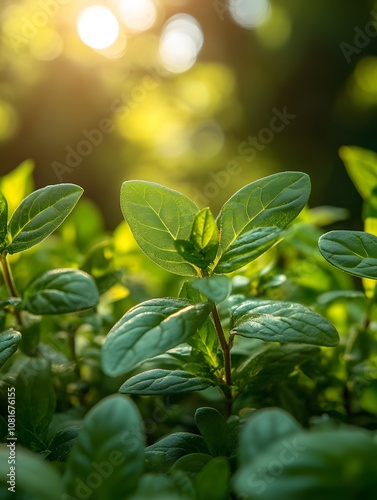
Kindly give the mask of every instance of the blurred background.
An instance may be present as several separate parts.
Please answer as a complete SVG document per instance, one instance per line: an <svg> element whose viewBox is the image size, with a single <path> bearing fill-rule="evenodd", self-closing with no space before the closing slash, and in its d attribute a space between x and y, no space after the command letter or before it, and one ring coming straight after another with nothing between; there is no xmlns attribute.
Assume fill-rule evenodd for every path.
<svg viewBox="0 0 377 500"><path fill-rule="evenodd" d="M158 182L185 193L202 207L210 205L215 213L232 193L248 182L277 171L300 170L311 175L313 187L310 202L311 207L325 204L348 208L352 215L346 226L357 228L360 223L361 200L346 173L338 154L339 146L352 144L377 151L377 2L364 0L357 2L314 0L69 0L0 0L0 175L4 175L26 159L32 159L35 165L33 174L36 187L59 182L77 183L85 189L86 196L96 202L102 211L108 228L114 228L122 219L119 207L119 189L125 179L140 179Z"/></svg>

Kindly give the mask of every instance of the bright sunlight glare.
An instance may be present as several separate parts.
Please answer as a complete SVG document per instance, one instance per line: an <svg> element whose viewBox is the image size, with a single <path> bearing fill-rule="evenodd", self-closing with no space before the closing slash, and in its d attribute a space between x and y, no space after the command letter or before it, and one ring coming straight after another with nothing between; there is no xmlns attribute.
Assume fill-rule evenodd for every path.
<svg viewBox="0 0 377 500"><path fill-rule="evenodd" d="M270 15L270 8L271 8L269 0L229 0L229 10L232 17L235 22L244 28L252 29L264 23Z"/></svg>
<svg viewBox="0 0 377 500"><path fill-rule="evenodd" d="M204 39L202 30L196 19L189 15L185 14L179 14L174 16L166 23L161 36L159 50L160 59L165 68L172 72L179 73L186 71L192 67L195 63L198 55L202 47Z"/></svg>
<svg viewBox="0 0 377 500"><path fill-rule="evenodd" d="M134 31L143 31L149 29L154 23L157 17L157 10L155 5L152 0L120 0L119 7L120 14L123 22L126 27Z"/></svg>
<svg viewBox="0 0 377 500"><path fill-rule="evenodd" d="M83 10L79 17L77 24L78 33L80 38L85 44L94 49L105 49L109 47L117 40L119 33L119 24L116 17L108 8L98 5L93 5Z"/></svg>

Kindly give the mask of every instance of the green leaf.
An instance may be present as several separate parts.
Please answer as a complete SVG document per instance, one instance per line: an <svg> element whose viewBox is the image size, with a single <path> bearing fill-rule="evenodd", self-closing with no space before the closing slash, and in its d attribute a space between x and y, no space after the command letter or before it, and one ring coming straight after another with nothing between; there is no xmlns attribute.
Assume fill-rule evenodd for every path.
<svg viewBox="0 0 377 500"><path fill-rule="evenodd" d="M216 257L218 246L218 244L214 245L210 245L203 249L197 249L194 243L188 240L183 240L179 239L175 241L175 248L184 259L192 264L193 264L201 269L207 269Z"/></svg>
<svg viewBox="0 0 377 500"><path fill-rule="evenodd" d="M133 500L182 500L182 497L176 489L171 477L167 477L165 474L158 474L154 473L152 474L144 474L140 480L137 490L133 497Z"/></svg>
<svg viewBox="0 0 377 500"><path fill-rule="evenodd" d="M196 276L195 268L179 253L176 247L175 240L188 240L198 208L193 201L180 193L154 183L142 181L128 181L123 183L121 190L121 207L123 215L130 227L135 239L145 254L155 263L173 273L185 276Z"/></svg>
<svg viewBox="0 0 377 500"><path fill-rule="evenodd" d="M281 172L264 178L247 185L234 194L223 206L217 219L217 223L221 234L220 238L219 257L244 233L256 228L265 227L277 227L283 229L299 214L307 202L310 192L310 179L307 174L299 172Z"/></svg>
<svg viewBox="0 0 377 500"><path fill-rule="evenodd" d="M206 362L211 366L217 368L220 364L220 359L219 354L220 344L215 327L210 317L209 316L204 323L186 342L196 350L203 354ZM193 302L197 303L203 300L199 291L193 287L191 283L187 280L184 284L180 292L180 297L185 298Z"/></svg>
<svg viewBox="0 0 377 500"><path fill-rule="evenodd" d="M0 309L3 309L7 307L8 306L13 306L14 308L18 308L18 307L22 302L22 300L20 298L16 297L7 297L9 298L0 300Z"/></svg>
<svg viewBox="0 0 377 500"><path fill-rule="evenodd" d="M195 474L201 471L206 464L211 461L212 457L210 455L198 453L191 453L193 454L186 455L177 460L174 465L172 469L173 471L178 469L187 472Z"/></svg>
<svg viewBox="0 0 377 500"><path fill-rule="evenodd" d="M264 344L261 348L254 352L235 370L234 377L235 384L238 386L241 393L261 393L264 395L272 384L276 385L276 381L286 380L291 373L309 361L315 362L319 362L318 357L321 351L319 347L302 344Z"/></svg>
<svg viewBox="0 0 377 500"><path fill-rule="evenodd" d="M44 448L43 443L55 410L55 394L52 383L50 363L42 358L32 358L24 364L17 377L15 388L17 397L16 412L16 430L18 438L18 443L39 452Z"/></svg>
<svg viewBox="0 0 377 500"><path fill-rule="evenodd" d="M228 277L224 276L212 276L191 280L190 282L193 288L197 289L201 293L215 303L219 303L226 299L229 295L231 291L232 286L231 281Z"/></svg>
<svg viewBox="0 0 377 500"><path fill-rule="evenodd" d="M33 180L32 173L34 169L34 162L29 159L23 162L18 166L0 178L0 190L6 198L8 205L8 214L14 212L17 207L26 196L32 192L33 188Z"/></svg>
<svg viewBox="0 0 377 500"><path fill-rule="evenodd" d="M194 221L190 238L190 241L195 244L198 249L204 249L209 246L218 246L219 242L218 235L218 229L214 218L209 208L204 208L197 214Z"/></svg>
<svg viewBox="0 0 377 500"><path fill-rule="evenodd" d="M199 430L202 435L209 450L213 456L217 456L221 455L228 456L232 453L232 442L230 429L224 418L216 409L208 407L198 408L195 414L195 422Z"/></svg>
<svg viewBox="0 0 377 500"><path fill-rule="evenodd" d="M197 475L195 479L195 483L197 494L197 500L204 500L213 499L220 500L229 500L229 486L230 470L228 461L222 457L217 457L206 463Z"/></svg>
<svg viewBox="0 0 377 500"><path fill-rule="evenodd" d="M24 293L24 308L30 312L37 315L62 314L81 310L97 306L99 299L99 294L95 283L92 277L86 273L82 271L71 269L56 269L47 272L29 284Z"/></svg>
<svg viewBox="0 0 377 500"><path fill-rule="evenodd" d="M259 454L264 452L268 447L292 434L300 432L303 428L294 420L292 416L285 411L277 408L268 408L260 410L251 416L241 430L239 439L240 445L239 455L241 464L244 465L249 463L258 458Z"/></svg>
<svg viewBox="0 0 377 500"><path fill-rule="evenodd" d="M105 373L111 376L117 376L130 370L140 362L148 358L161 354L185 341L202 325L208 316L212 307L210 303L192 304L184 299L165 298L167 299L152 299L136 306L126 313L110 331L102 348L102 365Z"/></svg>
<svg viewBox="0 0 377 500"><path fill-rule="evenodd" d="M227 249L222 255L214 270L215 273L230 273L244 266L258 257L282 239L284 232L278 228L274 227L261 227L259 228L254 228L241 234L229 245Z"/></svg>
<svg viewBox="0 0 377 500"><path fill-rule="evenodd" d="M361 429L346 427L341 429L317 430L284 436L278 441L266 447L265 452L259 452L253 461L240 468L234 479L234 490L240 495L263 500L315 500L320 499L327 500L342 499L353 500L374 498L377 485L377 445L373 442L372 433Z"/></svg>
<svg viewBox="0 0 377 500"><path fill-rule="evenodd" d="M189 372L178 370L170 370L154 369L136 375L127 380L120 388L119 392L127 394L142 395L154 395L167 394L184 393L204 390L212 385L212 381L201 378Z"/></svg>
<svg viewBox="0 0 377 500"><path fill-rule="evenodd" d="M53 491L54 498L64 498L62 481L58 473L51 464L45 461L38 455L22 448L17 445L15 453L15 464L7 462L10 457L10 448L5 445L0 445L0 495L2 499L20 498L24 498L28 500L51 500ZM10 466L15 467L15 493L7 489L12 485L6 483L11 478L6 475L11 473ZM3 491L4 496L1 495Z"/></svg>
<svg viewBox="0 0 377 500"><path fill-rule="evenodd" d="M373 190L377 185L377 155L375 152L365 149L353 146L344 146L339 149L339 154L354 185L364 199L365 200L369 198Z"/></svg>
<svg viewBox="0 0 377 500"><path fill-rule="evenodd" d="M4 365L7 360L17 351L18 346L22 340L22 336L20 332L10 329L9 329L0 334L0 369Z"/></svg>
<svg viewBox="0 0 377 500"><path fill-rule="evenodd" d="M270 341L284 343L292 342L333 347L338 344L339 336L334 326L325 318L300 304L282 301L256 300L247 300L233 311L232 319L233 327L230 333L249 338L257 338L268 342Z"/></svg>
<svg viewBox="0 0 377 500"><path fill-rule="evenodd" d="M154 454L163 454L166 461L169 465L173 464L180 458L186 455L194 453L209 454L208 449L202 436L185 432L177 432L169 435L161 439L154 444L146 448L146 453L147 459Z"/></svg>
<svg viewBox="0 0 377 500"><path fill-rule="evenodd" d="M73 184L58 184L45 187L35 191L22 201L13 214L9 222L8 235L10 243L7 248L8 252L12 254L26 250L40 242L48 236L59 227L73 209L83 192L82 188Z"/></svg>
<svg viewBox="0 0 377 500"><path fill-rule="evenodd" d="M0 193L0 249L1 249L3 245L2 245L6 237L7 233L8 210L8 206L7 201L1 191Z"/></svg>
<svg viewBox="0 0 377 500"><path fill-rule="evenodd" d="M48 446L49 453L48 458L49 461L56 461L65 462L69 453L74 445L76 441L79 431L81 427L76 425L75 426L71 426L59 431L53 438L50 442Z"/></svg>
<svg viewBox="0 0 377 500"><path fill-rule="evenodd" d="M88 412L86 416L68 460L65 481L67 493L76 498L106 499L117 498L128 498L136 489L143 470L144 458L144 438L142 421L136 406L130 399L120 395L114 395L104 399Z"/></svg>
<svg viewBox="0 0 377 500"><path fill-rule="evenodd" d="M335 230L322 235L319 240L319 248L321 253L325 259L337 268L356 276L373 279L377 279L377 237L369 233L358 231Z"/></svg>

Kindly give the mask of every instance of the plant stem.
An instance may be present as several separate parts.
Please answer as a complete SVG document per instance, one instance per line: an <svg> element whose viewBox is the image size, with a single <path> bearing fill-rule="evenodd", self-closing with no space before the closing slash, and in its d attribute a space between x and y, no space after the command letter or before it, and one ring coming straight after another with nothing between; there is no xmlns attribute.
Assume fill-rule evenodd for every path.
<svg viewBox="0 0 377 500"><path fill-rule="evenodd" d="M231 359L230 352L231 348L225 337L216 306L213 307L212 314L215 326L220 343L223 352L223 356L225 375L225 381L226 385L222 389L225 399L226 411L226 415L230 416L232 412L232 406L233 400L231 390L232 381L231 364Z"/></svg>
<svg viewBox="0 0 377 500"><path fill-rule="evenodd" d="M10 296L13 297L19 297L18 293L15 286L13 277L9 263L5 254L4 253L0 255L0 259L4 280ZM17 309L14 309L14 313L16 317L19 324L22 325L22 321L20 313Z"/></svg>
<svg viewBox="0 0 377 500"><path fill-rule="evenodd" d="M226 383L230 386L232 385L231 363L230 356L230 347L225 337L220 320L216 306L213 307L212 314L213 318L216 329L220 343L223 353L224 360L225 378Z"/></svg>
<svg viewBox="0 0 377 500"><path fill-rule="evenodd" d="M11 297L17 297L19 296L16 290L11 270L5 254L1 255L1 263L4 279L9 293Z"/></svg>

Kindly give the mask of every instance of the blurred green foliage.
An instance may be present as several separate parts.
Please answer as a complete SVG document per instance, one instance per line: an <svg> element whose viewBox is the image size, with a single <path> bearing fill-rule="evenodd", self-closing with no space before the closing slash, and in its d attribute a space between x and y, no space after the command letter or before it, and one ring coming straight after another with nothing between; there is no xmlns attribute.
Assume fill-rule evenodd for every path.
<svg viewBox="0 0 377 500"><path fill-rule="evenodd" d="M377 67L375 27L377 5L371 0L358 2L281 0L259 1L270 8L264 20L250 30L241 25L253 21L250 12L237 23L232 18L227 0L202 1L198 0L155 0L156 20L147 30L135 31L126 26L120 15L122 2L118 0L103 0L99 2L64 0L2 0L0 7L0 174L5 174L30 157L35 163L34 178L37 187L58 182L72 182L83 186L87 196L99 204L107 227L114 228L121 219L118 201L118 187L124 180L137 178L161 183L182 191L203 206L211 204L216 211L233 191L253 180L281 170L303 170L311 175L313 186L311 205L329 204L350 209L352 226L360 226L359 211L361 200L345 173L336 151L342 144L352 144L376 150L376 81ZM158 53L166 22L179 13L186 13L198 22L203 36L203 47L191 68L180 72L167 69ZM121 34L111 50L93 50L80 39L76 26L80 13L93 3L107 7L117 16ZM292 117L284 123L271 120L285 111ZM184 46L175 47L179 57L185 57Z"/></svg>

